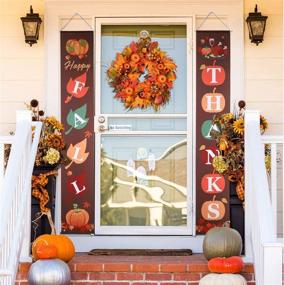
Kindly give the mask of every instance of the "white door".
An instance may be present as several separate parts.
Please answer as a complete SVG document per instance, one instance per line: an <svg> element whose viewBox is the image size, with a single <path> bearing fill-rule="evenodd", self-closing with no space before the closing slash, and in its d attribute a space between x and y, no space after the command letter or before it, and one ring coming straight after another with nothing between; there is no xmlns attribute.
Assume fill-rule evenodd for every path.
<svg viewBox="0 0 284 285"><path fill-rule="evenodd" d="M102 18L96 20L96 68L95 93L96 101L95 132L96 166L95 179L96 183L95 212L95 235L191 235L193 231L193 157L192 152L193 132L192 121L193 99L192 52L191 48L192 38L192 18L181 19L145 18L138 19L126 18ZM133 41L138 42L141 32L146 30L149 34L152 42L158 42L160 49L166 52L177 65L176 76L168 103L162 106L158 111L151 108L142 109L138 108L130 109L125 107L123 102L114 98L115 94L107 79L106 73L117 54ZM138 79L141 83L145 78L146 71Z"/></svg>

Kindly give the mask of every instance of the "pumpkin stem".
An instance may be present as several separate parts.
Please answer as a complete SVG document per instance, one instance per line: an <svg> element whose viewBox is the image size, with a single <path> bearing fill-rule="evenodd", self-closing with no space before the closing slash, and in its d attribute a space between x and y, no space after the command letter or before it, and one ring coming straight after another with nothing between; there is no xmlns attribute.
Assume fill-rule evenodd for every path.
<svg viewBox="0 0 284 285"><path fill-rule="evenodd" d="M46 212L46 213L50 227L51 227L51 235L56 235L56 231L54 223L52 219L51 212L50 210Z"/></svg>
<svg viewBox="0 0 284 285"><path fill-rule="evenodd" d="M78 204L73 204L73 209L74 207L75 212L80 212L80 207L79 209Z"/></svg>
<svg viewBox="0 0 284 285"><path fill-rule="evenodd" d="M225 221L223 224L223 228L224 227L230 228L230 223L232 223L228 220L229 221Z"/></svg>

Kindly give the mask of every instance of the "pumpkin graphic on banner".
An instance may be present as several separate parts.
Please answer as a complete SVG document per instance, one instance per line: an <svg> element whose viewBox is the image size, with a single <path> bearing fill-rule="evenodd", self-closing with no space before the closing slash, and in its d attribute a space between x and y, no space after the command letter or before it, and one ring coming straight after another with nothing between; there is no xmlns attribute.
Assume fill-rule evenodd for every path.
<svg viewBox="0 0 284 285"><path fill-rule="evenodd" d="M122 102L126 109L133 109L138 108L143 109L152 108L157 111L169 101L171 97L171 92L174 82L176 79L176 64L171 58L167 56L166 52L160 49L158 41L152 41L147 31L141 31L140 38L137 42L132 42L127 46L123 50L121 53L117 53L115 60L113 60L107 71L107 78L110 86L115 94L114 98ZM145 81L140 81L142 77Z"/></svg>
<svg viewBox="0 0 284 285"><path fill-rule="evenodd" d="M80 209L77 204L74 204L74 209L69 210L66 215L66 220L68 225L72 226L75 228L80 228L85 225L88 224L89 219L89 215L87 211L83 209Z"/></svg>
<svg viewBox="0 0 284 285"><path fill-rule="evenodd" d="M81 59L86 55L89 49L89 45L87 40L83 39L75 40L77 39L69 39L66 44L66 50L70 56L77 56Z"/></svg>

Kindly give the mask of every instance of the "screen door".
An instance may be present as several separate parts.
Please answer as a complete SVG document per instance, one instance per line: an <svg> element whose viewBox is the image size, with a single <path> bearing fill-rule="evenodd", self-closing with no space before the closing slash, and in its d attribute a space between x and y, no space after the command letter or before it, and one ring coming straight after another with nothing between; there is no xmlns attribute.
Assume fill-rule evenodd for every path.
<svg viewBox="0 0 284 285"><path fill-rule="evenodd" d="M95 215L96 223L95 234L122 235L192 235L193 221L193 194L192 122L192 52L190 47L192 40L192 28L191 19L148 19L113 18L111 19L96 19L96 105L95 128L96 170L95 177L96 184ZM116 93L110 84L107 73L114 59L132 42L138 42L141 36L141 31L148 34L152 42L157 42L161 50L176 63L176 78L170 91L170 97L167 103L160 106L156 109L151 107L144 108L138 107L128 109L124 101L116 99ZM137 76L139 82L146 80L150 72L146 69Z"/></svg>

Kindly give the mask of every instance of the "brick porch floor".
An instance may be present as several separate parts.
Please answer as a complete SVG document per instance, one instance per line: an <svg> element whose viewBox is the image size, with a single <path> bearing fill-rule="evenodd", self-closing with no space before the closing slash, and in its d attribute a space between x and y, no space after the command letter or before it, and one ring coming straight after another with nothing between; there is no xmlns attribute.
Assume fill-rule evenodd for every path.
<svg viewBox="0 0 284 285"><path fill-rule="evenodd" d="M195 254L191 256L91 256L84 253L78 253L69 264L72 274L71 285L197 285L200 278L208 273L207 262L203 255L199 254ZM17 277L16 285L27 285L27 274L30 264L28 263L22 263L19 267L19 271ZM242 274L246 279L249 285L255 285L254 279L253 268L252 264L246 264Z"/></svg>

